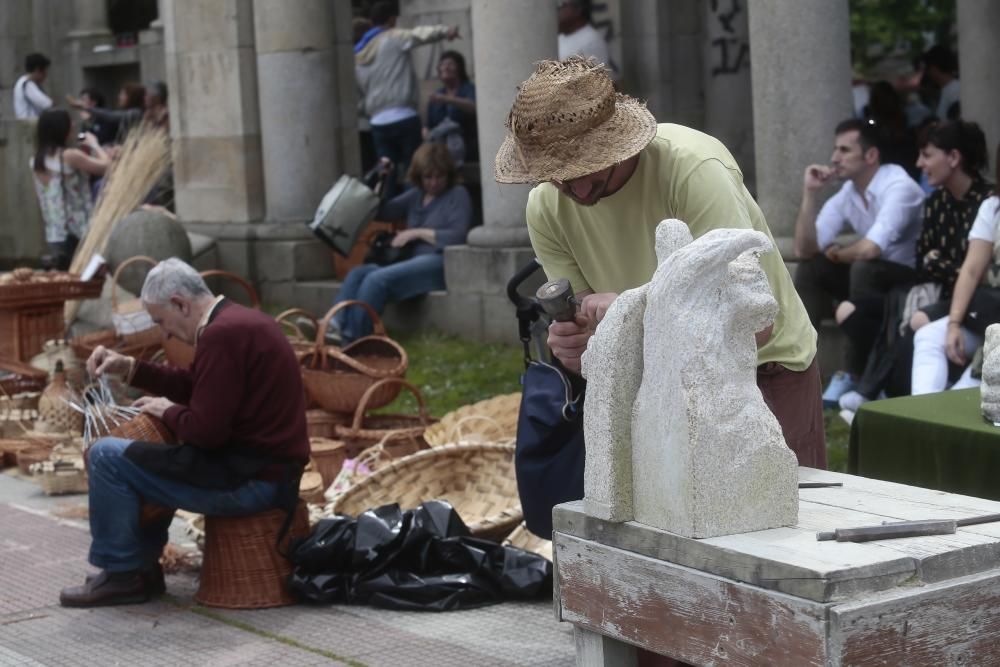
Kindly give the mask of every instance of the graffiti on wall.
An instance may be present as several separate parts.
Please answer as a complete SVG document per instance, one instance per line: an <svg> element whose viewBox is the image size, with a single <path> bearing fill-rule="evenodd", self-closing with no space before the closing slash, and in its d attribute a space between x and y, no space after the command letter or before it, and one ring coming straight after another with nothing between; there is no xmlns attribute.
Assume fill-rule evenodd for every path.
<svg viewBox="0 0 1000 667"><path fill-rule="evenodd" d="M741 0L711 0L708 31L711 36L712 56L711 76L730 75L738 73L741 69L749 67L749 46L747 35L739 27L737 19L745 10Z"/></svg>

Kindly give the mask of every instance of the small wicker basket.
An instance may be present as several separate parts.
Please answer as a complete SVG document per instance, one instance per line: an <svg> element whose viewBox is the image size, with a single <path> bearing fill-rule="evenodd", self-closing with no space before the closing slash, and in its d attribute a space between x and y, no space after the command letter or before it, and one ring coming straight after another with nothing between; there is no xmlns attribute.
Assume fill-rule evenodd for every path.
<svg viewBox="0 0 1000 667"><path fill-rule="evenodd" d="M310 438L311 456L317 473L321 474L322 484L321 493L332 484L341 470L346 456L345 446L341 441L325 438Z"/></svg>
<svg viewBox="0 0 1000 667"><path fill-rule="evenodd" d="M390 503L399 503L403 509L413 509L426 500L445 499L452 504L475 536L500 542L523 520L514 469L514 444L478 444L474 445L445 445L391 461L347 490L334 501L332 511L355 516L369 509Z"/></svg>
<svg viewBox="0 0 1000 667"><path fill-rule="evenodd" d="M311 409L306 411L307 429L308 436L311 438L320 438L335 439L336 427L339 425L347 425L351 423L352 415L344 413L333 413L320 409Z"/></svg>
<svg viewBox="0 0 1000 667"><path fill-rule="evenodd" d="M427 444L424 439L424 433L429 426L437 421L428 415L424 401L418 389L413 385L399 378L386 378L375 383L363 394L356 408L352 422L349 426L335 426L335 437L344 443L347 458L353 458L365 450L391 436L391 441L386 443L386 452L394 459L427 448ZM418 406L418 415L388 414L365 414L372 406L372 397L383 393L386 386L393 386L396 392L403 387L415 396Z"/></svg>
<svg viewBox="0 0 1000 667"><path fill-rule="evenodd" d="M534 534L529 531L523 522L512 532L504 542L505 545L514 547L540 555L552 562L552 544L551 540L545 539Z"/></svg>
<svg viewBox="0 0 1000 667"><path fill-rule="evenodd" d="M364 302L349 300L336 304L322 319L318 328L316 340L311 350L300 355L303 382L310 401L331 412L353 413L367 390L383 378L400 378L404 376L408 365L408 358L405 351L397 342L386 336L383 324L373 309ZM336 313L347 307L360 307L366 309L374 324L373 334L356 340L342 349L325 344L325 331ZM399 387L395 385L382 385L379 391L369 395L368 406L372 409L387 405L398 395Z"/></svg>

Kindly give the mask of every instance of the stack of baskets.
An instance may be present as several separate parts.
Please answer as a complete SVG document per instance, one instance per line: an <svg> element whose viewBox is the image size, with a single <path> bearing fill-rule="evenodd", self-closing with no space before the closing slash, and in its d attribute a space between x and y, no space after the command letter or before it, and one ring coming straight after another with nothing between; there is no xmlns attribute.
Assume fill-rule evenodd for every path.
<svg viewBox="0 0 1000 667"><path fill-rule="evenodd" d="M37 272L27 268L19 268L10 273L0 274L0 357L15 360L26 361L42 350L45 341L60 337L64 330L63 305L66 300L97 298L100 294L102 285L99 280L83 281L73 274L58 272Z"/></svg>

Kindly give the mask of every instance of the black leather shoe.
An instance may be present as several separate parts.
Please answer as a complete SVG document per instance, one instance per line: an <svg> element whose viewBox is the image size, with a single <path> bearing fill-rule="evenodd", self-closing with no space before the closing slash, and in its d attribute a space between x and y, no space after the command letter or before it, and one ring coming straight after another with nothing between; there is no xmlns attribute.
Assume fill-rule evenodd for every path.
<svg viewBox="0 0 1000 667"><path fill-rule="evenodd" d="M161 595L166 592L164 572L161 565L158 563L151 568L141 570L140 574L145 584L147 593L152 597ZM88 574L85 578L85 583L89 583L100 574Z"/></svg>
<svg viewBox="0 0 1000 667"><path fill-rule="evenodd" d="M64 588L60 594L60 605L67 607L91 607L143 603L149 599L147 585L139 571L116 573L102 571L95 576L88 578L84 585Z"/></svg>

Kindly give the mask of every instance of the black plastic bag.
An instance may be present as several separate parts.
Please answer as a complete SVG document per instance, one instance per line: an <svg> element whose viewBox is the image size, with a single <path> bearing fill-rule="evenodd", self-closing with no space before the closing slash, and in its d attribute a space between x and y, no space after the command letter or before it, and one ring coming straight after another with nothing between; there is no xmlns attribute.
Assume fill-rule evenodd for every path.
<svg viewBox="0 0 1000 667"><path fill-rule="evenodd" d="M547 560L536 554L472 537L454 508L444 501L430 501L413 510L401 511L397 504L388 505L364 512L356 519L339 516L319 521L311 536L295 545L291 557L295 567L290 579L290 589L302 599L319 603L345 602L367 604L391 609L442 611L476 607L509 599L529 599L551 591L552 566Z"/></svg>

